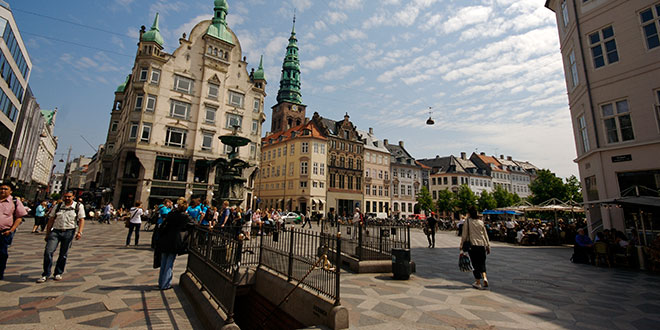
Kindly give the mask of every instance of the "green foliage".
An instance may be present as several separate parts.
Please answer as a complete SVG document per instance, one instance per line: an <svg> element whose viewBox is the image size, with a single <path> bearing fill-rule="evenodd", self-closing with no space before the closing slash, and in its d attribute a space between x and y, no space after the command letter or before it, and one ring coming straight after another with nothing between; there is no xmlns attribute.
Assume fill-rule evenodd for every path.
<svg viewBox="0 0 660 330"><path fill-rule="evenodd" d="M456 209L462 214L467 214L468 210L471 206L477 206L477 197L471 190L467 185L461 185L458 192L455 197L456 201Z"/></svg>
<svg viewBox="0 0 660 330"><path fill-rule="evenodd" d="M485 189L481 194L478 201L478 207L479 211L496 209L495 208L497 207L497 202L493 195L488 192Z"/></svg>
<svg viewBox="0 0 660 330"><path fill-rule="evenodd" d="M514 204L514 200L517 198L519 201L519 196L518 198L517 194L510 193L500 186L496 186L492 194L493 198L496 200L497 208L506 207L512 206ZM517 197L513 197L514 194Z"/></svg>
<svg viewBox="0 0 660 330"><path fill-rule="evenodd" d="M59 200L61 197L62 196L58 193L54 193L50 195L50 198L54 200Z"/></svg>
<svg viewBox="0 0 660 330"><path fill-rule="evenodd" d="M569 176L571 177L566 178L566 184L565 182L566 190L566 198L578 203L583 203L583 196L581 190L581 185L579 180L573 175Z"/></svg>
<svg viewBox="0 0 660 330"><path fill-rule="evenodd" d="M454 193L446 189L444 190L438 191L438 199L436 202L436 209L441 213L452 213L455 208Z"/></svg>
<svg viewBox="0 0 660 330"><path fill-rule="evenodd" d="M418 204L417 204L422 211L423 209L426 213L430 213L434 208L432 197L427 187L423 186L420 190L416 199ZM420 212L415 211L418 213Z"/></svg>
<svg viewBox="0 0 660 330"><path fill-rule="evenodd" d="M555 198L564 201L567 199L567 190L561 178L556 177L550 170L544 169L539 171L536 179L530 183L529 188L533 195L530 199L531 204L540 204L550 199Z"/></svg>

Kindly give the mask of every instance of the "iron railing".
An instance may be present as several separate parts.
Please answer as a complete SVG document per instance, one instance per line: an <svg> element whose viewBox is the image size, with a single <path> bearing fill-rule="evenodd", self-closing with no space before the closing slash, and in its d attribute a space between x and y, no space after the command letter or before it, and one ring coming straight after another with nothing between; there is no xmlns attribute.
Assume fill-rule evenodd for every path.
<svg viewBox="0 0 660 330"><path fill-rule="evenodd" d="M333 258L328 258L328 250L341 251L342 242L338 234L323 233L293 229L273 231L267 234L247 238L239 227L226 227L215 231L198 225L192 230L189 241L188 271L194 275L228 316L228 323L233 322L233 311L236 293L239 283L240 267L264 267L287 277L287 279L334 300L336 305L340 303L340 277L341 253L333 254Z"/></svg>
<svg viewBox="0 0 660 330"><path fill-rule="evenodd" d="M323 234L328 233L332 235L340 232L343 246L342 252L361 261L376 260L390 260L392 256L391 250L399 248L410 249L410 226L387 225L379 226L370 225L366 226L343 224L338 224L332 227L320 227ZM335 250L331 242L330 249Z"/></svg>

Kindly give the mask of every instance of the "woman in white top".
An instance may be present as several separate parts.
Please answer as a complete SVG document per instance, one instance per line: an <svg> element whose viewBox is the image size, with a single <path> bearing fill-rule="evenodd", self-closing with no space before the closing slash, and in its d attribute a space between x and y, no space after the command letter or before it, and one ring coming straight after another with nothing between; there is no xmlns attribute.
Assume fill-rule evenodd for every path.
<svg viewBox="0 0 660 330"><path fill-rule="evenodd" d="M139 235L141 224L141 218L145 211L141 207L142 203L139 201L135 202L135 206L130 209L129 214L130 219L129 220L128 227L129 231L126 240L126 247L130 246L130 241L133 231L135 231L135 246L137 246L139 241Z"/></svg>
<svg viewBox="0 0 660 330"><path fill-rule="evenodd" d="M463 227L460 245L459 249L465 253L466 249L470 257L473 268L473 274L476 281L471 285L477 289L488 289L489 285L486 272L486 255L490 253L490 246L488 236L483 221L479 219L476 208L473 206L468 209L469 216L466 220ZM480 280L483 279L483 287Z"/></svg>

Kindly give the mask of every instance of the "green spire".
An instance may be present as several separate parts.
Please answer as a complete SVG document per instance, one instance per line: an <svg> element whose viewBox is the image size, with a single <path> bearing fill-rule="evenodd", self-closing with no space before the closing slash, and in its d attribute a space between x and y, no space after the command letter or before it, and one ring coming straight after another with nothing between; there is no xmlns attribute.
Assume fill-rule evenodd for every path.
<svg viewBox="0 0 660 330"><path fill-rule="evenodd" d="M277 99L278 103L285 102L289 102L297 104L302 104L302 96L300 92L301 83L300 78L300 65L298 57L298 51L297 40L295 30L295 15L293 21L293 26L283 65L279 91L278 92Z"/></svg>
<svg viewBox="0 0 660 330"><path fill-rule="evenodd" d="M266 80L264 71L263 66L263 55L261 55L260 61L258 69L254 72L253 76L253 80Z"/></svg>
<svg viewBox="0 0 660 330"><path fill-rule="evenodd" d="M156 13L155 19L150 31L145 32L142 36L142 41L149 42L155 42L161 46L162 48L164 43L164 42L163 38L160 33L159 28L159 15L160 14Z"/></svg>
<svg viewBox="0 0 660 330"><path fill-rule="evenodd" d="M227 27L226 18L228 11L228 6L226 0L214 0L214 16L212 22L207 31L207 34L211 36L226 42L233 45L234 44L232 35L229 31Z"/></svg>
<svg viewBox="0 0 660 330"><path fill-rule="evenodd" d="M41 110L41 113L47 125L52 125L55 116L56 110Z"/></svg>

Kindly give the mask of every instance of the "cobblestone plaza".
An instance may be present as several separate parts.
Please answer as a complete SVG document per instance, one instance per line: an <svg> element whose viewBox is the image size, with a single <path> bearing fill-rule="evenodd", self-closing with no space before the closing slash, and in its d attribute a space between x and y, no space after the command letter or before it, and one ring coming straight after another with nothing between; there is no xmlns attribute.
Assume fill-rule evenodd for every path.
<svg viewBox="0 0 660 330"><path fill-rule="evenodd" d="M438 232L437 249L428 249L424 235L419 230L412 230L412 256L417 265L417 273L407 281L393 281L390 274L356 274L342 272L341 303L350 310L350 329L512 329L656 329L660 323L660 301L658 276L641 272L573 264L568 262L573 249L565 247L521 247L495 242L487 262L491 291L477 291L470 286L471 274L459 272L457 265L458 239L453 232ZM63 280L58 282L50 280L44 284L34 283L41 273L44 242L43 236L28 233L30 219L19 230L10 249L10 258L5 280L1 282L0 325L3 329L77 329L110 328L145 329L197 329L201 326L180 288L160 292L156 286L158 272L151 267L152 254L148 247L151 232L142 232L140 247L123 248L126 230L121 224L104 225L89 223L84 238L72 246ZM175 264L175 281L185 269L186 257L179 257Z"/></svg>

